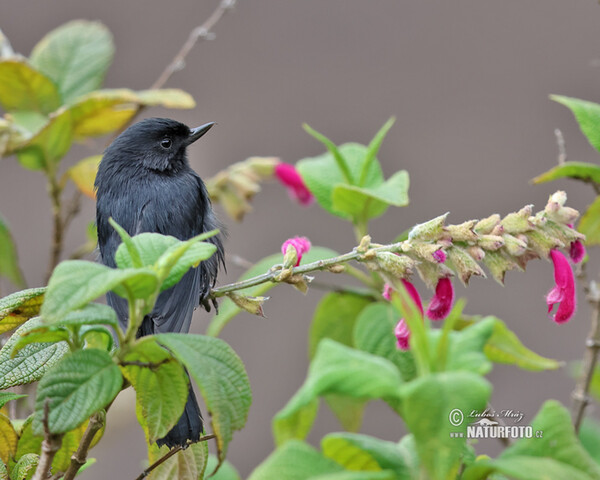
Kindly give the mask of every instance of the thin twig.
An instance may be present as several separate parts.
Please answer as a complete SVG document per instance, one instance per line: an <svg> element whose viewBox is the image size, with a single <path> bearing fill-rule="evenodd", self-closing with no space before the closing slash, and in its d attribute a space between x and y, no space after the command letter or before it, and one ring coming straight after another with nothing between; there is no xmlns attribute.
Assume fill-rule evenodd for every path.
<svg viewBox="0 0 600 480"><path fill-rule="evenodd" d="M584 417L585 409L590 402L589 393L590 384L598 361L598 357L600 350L600 292L594 282L586 283L587 298L592 307L591 327L586 342L586 350L584 355L582 371L572 395L573 401L572 412L575 431L578 432Z"/></svg>
<svg viewBox="0 0 600 480"><path fill-rule="evenodd" d="M558 164L563 165L567 161L567 157L564 138L562 133L560 129L556 128L554 131L556 138L557 145L559 153L558 156Z"/></svg>
<svg viewBox="0 0 600 480"><path fill-rule="evenodd" d="M42 420L44 432L44 439L41 446L41 456L34 476L32 480L45 480L50 476L52 464L56 452L61 448L63 434L51 434L48 423L49 411L49 404L50 400L47 398L44 403L44 411Z"/></svg>
<svg viewBox="0 0 600 480"><path fill-rule="evenodd" d="M87 427L83 435L79 445L75 453L71 457L71 461L69 466L64 475L64 480L71 480L75 477L79 470L87 461L87 455L94 437L103 426L105 421L105 411L100 411L91 416Z"/></svg>
<svg viewBox="0 0 600 480"><path fill-rule="evenodd" d="M199 40L213 40L215 36L212 30L221 18L230 10L235 6L237 0L221 0L218 6L206 20L202 24L191 31L186 41L170 62L151 86L151 89L158 89L163 87L174 73L181 70L185 67L185 59L190 52ZM131 117L121 128L116 134L115 137L132 124L135 119L145 108L143 105L137 105L135 111Z"/></svg>
<svg viewBox="0 0 600 480"><path fill-rule="evenodd" d="M143 471L135 480L142 480L145 478L155 469L177 453L193 444L189 442L185 447L179 446L172 449ZM197 442L201 442L216 438L216 434L208 434L210 435L202 436Z"/></svg>

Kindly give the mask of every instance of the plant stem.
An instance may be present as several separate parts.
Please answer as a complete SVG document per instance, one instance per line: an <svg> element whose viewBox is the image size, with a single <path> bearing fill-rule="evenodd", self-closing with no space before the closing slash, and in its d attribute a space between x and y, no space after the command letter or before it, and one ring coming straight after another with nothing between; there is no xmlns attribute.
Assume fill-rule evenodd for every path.
<svg viewBox="0 0 600 480"><path fill-rule="evenodd" d="M584 355L582 372L575 389L572 394L573 400L572 412L575 431L578 432L584 417L585 409L590 402L589 395L589 391L590 385L598 359L600 348L600 292L594 284L585 289L588 290L588 299L592 307L591 327L586 342L586 350Z"/></svg>
<svg viewBox="0 0 600 480"><path fill-rule="evenodd" d="M63 245L63 235L64 231L63 226L61 196L62 190L56 179L54 172L47 172L48 191L52 206L53 232L50 259L46 276L46 284L54 268L59 263Z"/></svg>
<svg viewBox="0 0 600 480"><path fill-rule="evenodd" d="M39 462L32 480L46 480L50 475L53 460L56 452L61 448L63 434L52 434L49 429L48 421L49 411L49 405L50 399L46 399L44 406L43 424L44 432L44 439L41 448L41 454Z"/></svg>
<svg viewBox="0 0 600 480"><path fill-rule="evenodd" d="M170 458L185 448L181 446L177 446L169 451L155 462L143 471L135 480L142 480L148 476L151 472ZM197 442L201 442L216 438L216 434L210 434L201 437ZM186 449L191 443L185 446Z"/></svg>
<svg viewBox="0 0 600 480"><path fill-rule="evenodd" d="M87 427L76 451L71 457L71 462L64 475L64 480L73 480L81 467L86 463L88 451L97 432L102 429L105 419L105 414L102 410L101 412L97 412L91 416Z"/></svg>
<svg viewBox="0 0 600 480"><path fill-rule="evenodd" d="M291 275L305 274L315 271L327 270L331 266L342 264L352 261L358 261L360 262L368 260L364 253L355 249L345 254L334 257L328 259L320 260L293 268ZM249 279L233 283L212 289L210 294L214 299L225 295L229 293L269 282L277 282L276 278L279 274L281 269L281 265L275 265L266 273ZM405 242L400 242L392 244L377 247L369 250L373 255L377 252L400 252ZM353 271L363 273L359 269ZM369 285L372 285L371 279L369 279ZM367 282L363 279L361 274L361 280Z"/></svg>

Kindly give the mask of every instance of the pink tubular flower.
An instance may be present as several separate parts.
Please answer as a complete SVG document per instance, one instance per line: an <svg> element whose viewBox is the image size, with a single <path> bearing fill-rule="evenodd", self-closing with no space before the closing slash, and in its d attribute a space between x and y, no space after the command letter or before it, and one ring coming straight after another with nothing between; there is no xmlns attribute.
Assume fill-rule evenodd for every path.
<svg viewBox="0 0 600 480"><path fill-rule="evenodd" d="M440 278L436 286L435 294L430 303L426 315L433 320L440 320L445 318L450 313L454 299L454 291L452 283L449 278L445 277L446 278Z"/></svg>
<svg viewBox="0 0 600 480"><path fill-rule="evenodd" d="M291 198L304 206L308 206L314 201L314 197L308 189L299 173L293 165L280 162L275 167L275 174L279 181L287 188Z"/></svg>
<svg viewBox="0 0 600 480"><path fill-rule="evenodd" d="M564 254L554 248L550 253L550 256L554 265L554 279L556 284L546 296L546 300L548 307L548 315L553 309L555 304L559 304L557 310L551 318L559 324L568 322L574 314L576 309L576 300L574 275L570 264Z"/></svg>
<svg viewBox="0 0 600 480"><path fill-rule="evenodd" d="M309 251L311 247L311 243L309 239L305 237L294 237L285 241L282 245L282 252L285 256L288 246L293 246L296 251L297 259L295 266L299 265L303 254Z"/></svg>
<svg viewBox="0 0 600 480"><path fill-rule="evenodd" d="M404 351L409 350L410 331L408 326L402 317L397 324L394 331L397 341L397 348Z"/></svg>
<svg viewBox="0 0 600 480"><path fill-rule="evenodd" d="M404 318L401 318L397 324L394 331L397 341L397 347L401 350L408 350L409 348L410 330ZM407 280L403 279L401 280L403 285L421 314L423 316L423 307L420 295L412 283ZM386 300L390 301L393 287L386 283L382 295Z"/></svg>

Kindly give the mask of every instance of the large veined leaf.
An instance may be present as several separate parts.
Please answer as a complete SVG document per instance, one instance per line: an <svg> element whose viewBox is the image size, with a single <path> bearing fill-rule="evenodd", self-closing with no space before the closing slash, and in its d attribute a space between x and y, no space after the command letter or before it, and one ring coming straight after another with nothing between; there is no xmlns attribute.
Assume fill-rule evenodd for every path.
<svg viewBox="0 0 600 480"><path fill-rule="evenodd" d="M106 72L113 58L114 50L112 36L106 27L100 23L80 20L76 20L67 23L48 33L33 49L30 59L32 64L56 83L63 98L64 102L70 102L79 96L90 92L96 89L102 84Z"/></svg>
<svg viewBox="0 0 600 480"><path fill-rule="evenodd" d="M157 344L155 338L145 337L135 343L123 360L131 364L122 367L123 373L136 391L136 399L139 405L143 416L149 443L153 443L158 439L164 437L180 418L183 412L188 395L188 379L183 368L171 355L168 351Z"/></svg>
<svg viewBox="0 0 600 480"><path fill-rule="evenodd" d="M13 355L13 348L21 338L21 334L42 325L40 317L29 320L17 329L0 351L0 389L5 389L14 386L30 383L40 379L53 365L57 363L68 350L67 342L49 343L38 343L27 345Z"/></svg>
<svg viewBox="0 0 600 480"><path fill-rule="evenodd" d="M150 473L148 480L196 480L204 478L208 457L208 448L207 441L193 444L184 450L178 452ZM149 460L151 464L165 455L170 450L165 446L159 448L154 444L149 447Z"/></svg>
<svg viewBox="0 0 600 480"><path fill-rule="evenodd" d="M119 368L107 352L95 349L88 349L76 351L62 358L59 363L41 379L38 387L33 424L33 432L40 435L43 431L44 406L48 403L48 427L51 432L56 433L67 432L76 428L84 422L95 412L105 407L114 399L121 389L123 381Z"/></svg>
<svg viewBox="0 0 600 480"><path fill-rule="evenodd" d="M99 164L102 158L102 155L95 155L83 159L69 169L66 173L80 191L89 197L95 200L95 189L94 184Z"/></svg>
<svg viewBox="0 0 600 480"><path fill-rule="evenodd" d="M41 311L42 317L49 322L57 321L70 312L81 308L111 290L123 296L130 294L137 298L144 298L155 292L158 287L158 278L155 272L148 268L140 269L114 269L89 261L72 260L60 263L55 269L49 281L46 293L46 297Z"/></svg>
<svg viewBox="0 0 600 480"><path fill-rule="evenodd" d="M57 88L53 81L30 65L25 59L17 57L0 60L0 105L7 111L35 111L46 115L61 106L61 98Z"/></svg>
<svg viewBox="0 0 600 480"><path fill-rule="evenodd" d="M184 365L190 375L196 382L211 416L211 423L213 431L216 436L220 461L224 460L229 443L235 430L239 430L245 425L252 398L249 381L243 363L234 351L223 340L200 335L167 333L154 336L157 342L170 350L173 355Z"/></svg>
<svg viewBox="0 0 600 480"><path fill-rule="evenodd" d="M0 299L0 333L3 333L19 326L29 319L39 315L40 309L44 298L45 288L34 288L16 292L6 297Z"/></svg>
<svg viewBox="0 0 600 480"><path fill-rule="evenodd" d="M0 460L6 464L8 463L10 458L13 457L17 447L18 436L9 418L0 412Z"/></svg>

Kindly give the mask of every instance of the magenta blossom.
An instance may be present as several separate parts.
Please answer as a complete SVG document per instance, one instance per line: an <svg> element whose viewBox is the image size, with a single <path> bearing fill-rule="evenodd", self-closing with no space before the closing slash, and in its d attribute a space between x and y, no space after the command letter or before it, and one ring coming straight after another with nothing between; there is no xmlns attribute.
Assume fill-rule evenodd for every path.
<svg viewBox="0 0 600 480"><path fill-rule="evenodd" d="M570 244L569 254L572 261L576 264L581 262L584 258L586 254L586 250L584 245L580 240L576 240Z"/></svg>
<svg viewBox="0 0 600 480"><path fill-rule="evenodd" d="M444 250L440 249L438 250L436 250L432 255L434 259L437 263L444 263L446 260L447 256Z"/></svg>
<svg viewBox="0 0 600 480"><path fill-rule="evenodd" d="M575 282L573 272L569 262L563 253L555 249L550 251L550 256L554 265L554 279L556 284L546 296L546 300L548 307L548 313L552 312L555 304L559 304L558 308L551 318L557 323L565 323L569 321L575 313L576 307Z"/></svg>
<svg viewBox="0 0 600 480"><path fill-rule="evenodd" d="M397 324L394 331L397 341L397 348L404 351L409 350L410 331L408 326L402 317Z"/></svg>
<svg viewBox="0 0 600 480"><path fill-rule="evenodd" d="M440 320L445 318L450 313L454 299L454 291L452 283L449 278L445 277L446 278L440 278L436 286L435 294L430 303L426 315L433 320Z"/></svg>
<svg viewBox="0 0 600 480"><path fill-rule="evenodd" d="M279 181L287 188L291 198L302 205L307 206L311 204L314 200L314 197L308 189L299 173L293 165L280 162L275 167L275 174Z"/></svg>
<svg viewBox="0 0 600 480"><path fill-rule="evenodd" d="M581 240L576 240L573 242L571 242L569 249L569 255L573 263L577 264L581 262L584 258L586 254L586 249ZM573 228L573 224L567 224L568 227Z"/></svg>
<svg viewBox="0 0 600 480"><path fill-rule="evenodd" d="M285 241L282 245L282 252L285 256L288 246L293 246L296 251L297 259L295 266L299 266L303 254L309 251L311 247L311 243L309 239L305 237L294 237Z"/></svg>
<svg viewBox="0 0 600 480"><path fill-rule="evenodd" d="M405 320L401 318L396 326L394 331L397 341L397 347L402 350L408 350L409 348L410 330ZM403 285L421 314L423 316L423 307L420 295L412 283L407 280L403 279L401 280ZM390 301L393 287L386 283L382 295L386 300Z"/></svg>

